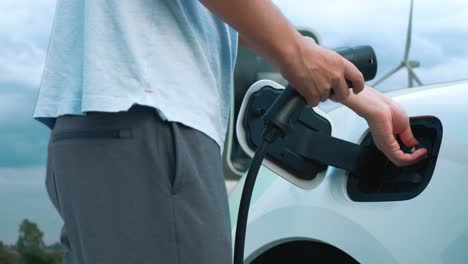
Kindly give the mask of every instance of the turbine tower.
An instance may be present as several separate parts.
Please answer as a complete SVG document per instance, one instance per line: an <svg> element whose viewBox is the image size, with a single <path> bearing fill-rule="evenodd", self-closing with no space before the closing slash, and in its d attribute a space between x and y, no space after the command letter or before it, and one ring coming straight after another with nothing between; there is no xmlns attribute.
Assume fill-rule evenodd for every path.
<svg viewBox="0 0 468 264"><path fill-rule="evenodd" d="M406 68L408 72L408 87L413 87L414 81L416 81L421 87L423 84L419 78L415 73L413 69L420 66L420 62L415 60L409 60L409 53L411 45L412 30L413 10L414 0L411 0L409 19L406 42L404 58L402 62L396 67L390 71L374 83L373 86L376 86L394 74L401 69Z"/></svg>

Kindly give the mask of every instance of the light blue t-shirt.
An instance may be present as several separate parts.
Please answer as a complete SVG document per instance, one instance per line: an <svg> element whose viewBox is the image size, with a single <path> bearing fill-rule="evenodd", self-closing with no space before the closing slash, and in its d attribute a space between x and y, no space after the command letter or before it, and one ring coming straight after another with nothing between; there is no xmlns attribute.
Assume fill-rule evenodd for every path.
<svg viewBox="0 0 468 264"><path fill-rule="evenodd" d="M222 149L227 126L233 74L237 51L237 33L207 9L197 0L57 0L54 22L41 84L33 117L52 128L56 117L66 114L82 115L87 111L115 112L128 110L134 103L155 107L165 120L180 122L205 133L219 144Z"/></svg>

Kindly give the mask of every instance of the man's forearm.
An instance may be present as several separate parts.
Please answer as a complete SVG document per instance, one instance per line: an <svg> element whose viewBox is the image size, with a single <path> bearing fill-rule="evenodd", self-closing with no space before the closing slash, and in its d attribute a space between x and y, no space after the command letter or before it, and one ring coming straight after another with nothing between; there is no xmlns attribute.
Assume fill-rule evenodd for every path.
<svg viewBox="0 0 468 264"><path fill-rule="evenodd" d="M364 81L362 75L354 65L335 52L318 46L313 39L302 36L288 21L278 8L269 0L200 0L210 11L218 16L239 32L241 39L251 49L278 68L283 77L302 95L310 106L315 106L321 101L325 101L333 93L336 101L343 101L349 96L349 88L345 80L346 79L352 82L355 93L360 92L364 86Z"/></svg>
<svg viewBox="0 0 468 264"><path fill-rule="evenodd" d="M300 35L276 6L269 0L200 0L209 10L218 16L239 32L242 43L262 56L271 63L276 66L286 63L284 60L295 56L299 49Z"/></svg>
<svg viewBox="0 0 468 264"><path fill-rule="evenodd" d="M352 110L357 114L362 117L365 118L367 110L366 107L368 104L368 102L372 100L372 88L368 87L364 87L366 88L359 94L358 95L350 94L346 101L342 102L343 104Z"/></svg>
<svg viewBox="0 0 468 264"><path fill-rule="evenodd" d="M375 112L380 111L387 111L386 108L396 103L378 91L371 87L366 86L362 92L358 94L350 94L346 101L341 102L349 108L359 115L367 120L372 118L372 115L375 115Z"/></svg>

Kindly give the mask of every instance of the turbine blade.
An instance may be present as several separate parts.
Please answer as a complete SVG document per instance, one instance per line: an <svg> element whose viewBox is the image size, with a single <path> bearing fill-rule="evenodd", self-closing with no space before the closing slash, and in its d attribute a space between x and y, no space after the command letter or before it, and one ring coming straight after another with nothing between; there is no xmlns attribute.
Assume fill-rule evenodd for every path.
<svg viewBox="0 0 468 264"><path fill-rule="evenodd" d="M411 67L405 66L407 67L409 72L414 80L421 86L423 85L423 84L419 78L415 73Z"/></svg>
<svg viewBox="0 0 468 264"><path fill-rule="evenodd" d="M402 64L398 65L398 66L387 73L382 77L371 85L374 87L377 86L379 84L395 73L399 70L405 65Z"/></svg>
<svg viewBox="0 0 468 264"><path fill-rule="evenodd" d="M408 88L414 87L413 86L413 79L412 75L410 71L410 69L411 68L407 67L408 71Z"/></svg>
<svg viewBox="0 0 468 264"><path fill-rule="evenodd" d="M406 44L405 50L404 61L407 61L409 56L410 46L411 48L412 32L412 28L413 14L413 10L414 0L411 0L410 12L409 16L409 20L407 33Z"/></svg>

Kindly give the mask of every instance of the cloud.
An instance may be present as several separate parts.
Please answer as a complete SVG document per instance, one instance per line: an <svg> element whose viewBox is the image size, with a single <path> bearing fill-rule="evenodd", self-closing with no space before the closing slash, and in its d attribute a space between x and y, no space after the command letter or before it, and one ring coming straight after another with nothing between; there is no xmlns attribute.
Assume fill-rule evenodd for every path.
<svg viewBox="0 0 468 264"><path fill-rule="evenodd" d="M277 0L275 2L290 20L294 24L298 26L307 26L316 30L321 35L324 46L331 47L348 46L367 44L373 46L377 54L379 65L379 70L377 78L400 63L403 58L408 23L409 7L409 0L377 0L337 0L321 1ZM451 80L450 78L468 79L468 71L466 67L455 68L454 65L464 65L464 61L468 58L468 45L462 45L458 43L468 43L468 27L466 27L466 17L468 17L468 1L458 0L426 0L424 1L415 1L413 23L412 46L410 52L410 59L421 61L421 68L417 69L423 82L427 83ZM407 86L406 75L401 72L384 83L380 87L385 90L395 87L401 88ZM426 75L426 72L437 73L434 75Z"/></svg>
<svg viewBox="0 0 468 264"><path fill-rule="evenodd" d="M52 19L55 6L55 1L49 0L36 0L32 1L26 0L2 0L0 3L0 10L2 10L2 16L0 16L0 38L2 41L0 47L0 81L5 82L16 82L26 84L30 87L37 88L39 84L47 48L49 35L52 25Z"/></svg>
<svg viewBox="0 0 468 264"><path fill-rule="evenodd" d="M20 222L26 218L38 223L45 233L44 239L48 243L57 241L62 223L47 197L44 185L46 151L48 136L48 129L32 119L32 113L45 57L52 21L52 16L55 6L55 1L45 0L1 0L0 5L2 12L0 19L0 146L0 199L3 205L0 215L0 239L10 244L15 243Z"/></svg>
<svg viewBox="0 0 468 264"><path fill-rule="evenodd" d="M14 42L10 45L15 47L5 52L4 50L0 57L0 81L12 81L24 83L29 85L32 87L37 88L40 81L45 55L44 51L28 44L29 43L16 43Z"/></svg>
<svg viewBox="0 0 468 264"><path fill-rule="evenodd" d="M468 78L468 58L456 59L458 58L450 58L443 63L437 64L430 67L425 67L420 69L418 73L427 83L445 82L450 81L463 80Z"/></svg>
<svg viewBox="0 0 468 264"><path fill-rule="evenodd" d="M38 188L36 187L42 188L44 187L45 173L45 166L36 166L34 167L17 168L15 167L0 167L0 185L3 188L8 188L29 187Z"/></svg>
<svg viewBox="0 0 468 264"><path fill-rule="evenodd" d="M32 118L33 109L37 95L35 91L28 86L23 84L13 83L4 83L0 82L0 146L0 167L25 167L41 165L45 162L48 141L50 130L45 126Z"/></svg>
<svg viewBox="0 0 468 264"><path fill-rule="evenodd" d="M382 0L378 1L370 0L340 0L318 1L290 0L276 0L275 2L294 24L308 26L315 29L321 34L324 44L329 47L336 47L346 45L369 44L374 46L378 54L381 69L388 68L397 63L402 59L407 26L409 7L409 0ZM5 0L0 2L0 9L4 11L0 19L0 38L3 42L0 46L0 81L23 83L34 89L38 87L45 58L56 0ZM468 27L466 27L466 17L468 17L468 1L460 0L427 0L423 1L415 1L413 46L411 52L411 57L421 61L423 67L441 63L447 56L454 57L468 57L468 45L461 45L454 49L454 43L459 42L464 43L468 42Z"/></svg>

